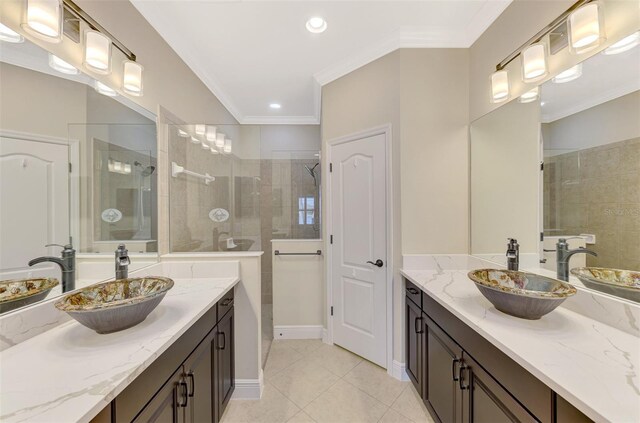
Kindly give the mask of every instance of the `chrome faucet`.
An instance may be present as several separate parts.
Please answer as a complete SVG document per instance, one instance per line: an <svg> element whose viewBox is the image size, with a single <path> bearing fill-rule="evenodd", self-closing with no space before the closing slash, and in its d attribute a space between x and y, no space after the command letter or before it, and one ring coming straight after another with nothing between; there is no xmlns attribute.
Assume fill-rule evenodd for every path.
<svg viewBox="0 0 640 423"><path fill-rule="evenodd" d="M44 247L58 246L63 248L61 255L61 258L46 256L36 258L28 262L29 267L39 263L50 262L57 264L61 268L62 276L61 278L62 282L62 292L74 291L75 287L76 253L71 244L64 245L56 244L48 244Z"/></svg>
<svg viewBox="0 0 640 423"><path fill-rule="evenodd" d="M126 248L125 244L119 244L115 252L115 276L116 280L128 278L128 266L130 263L130 259L128 255L128 251Z"/></svg>
<svg viewBox="0 0 640 423"><path fill-rule="evenodd" d="M506 254L508 270L519 271L519 245L516 239L512 238L508 238L509 244L508 242Z"/></svg>
<svg viewBox="0 0 640 423"><path fill-rule="evenodd" d="M568 281L569 275L569 263L570 259L574 254L581 253L589 254L597 257L597 253L582 247L573 250L569 250L569 246L566 238L560 238L556 245L557 273L557 278L564 281Z"/></svg>

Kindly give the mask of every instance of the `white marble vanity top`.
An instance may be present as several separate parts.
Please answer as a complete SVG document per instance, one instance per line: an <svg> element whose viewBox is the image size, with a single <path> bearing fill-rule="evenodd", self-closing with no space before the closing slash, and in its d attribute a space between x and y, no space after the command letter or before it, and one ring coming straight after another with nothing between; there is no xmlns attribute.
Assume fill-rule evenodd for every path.
<svg viewBox="0 0 640 423"><path fill-rule="evenodd" d="M444 267L437 265L430 269L416 269L415 263L402 270L402 274L448 310L544 383L595 421L607 421L619 423L640 421L640 338L561 306L540 320L531 321L509 316L495 309L489 301L485 299L467 276L468 271L481 267L473 259L465 265Z"/></svg>
<svg viewBox="0 0 640 423"><path fill-rule="evenodd" d="M72 320L63 323L47 331L2 351L0 355L0 422L88 422L107 405L226 293L240 281L238 276L209 278L208 277L190 277L174 277L175 284L155 310L141 323L133 328L107 335L100 335Z"/></svg>

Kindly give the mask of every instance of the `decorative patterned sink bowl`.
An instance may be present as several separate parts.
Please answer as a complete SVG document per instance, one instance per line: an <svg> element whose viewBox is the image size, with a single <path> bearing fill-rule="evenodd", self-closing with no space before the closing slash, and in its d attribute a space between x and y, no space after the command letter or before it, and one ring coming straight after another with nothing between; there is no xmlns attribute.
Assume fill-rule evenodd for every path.
<svg viewBox="0 0 640 423"><path fill-rule="evenodd" d="M631 300L636 302L640 302L640 272L636 271L603 268L591 267L584 267L580 268L575 268L571 270L571 274L577 277L586 287L606 293Z"/></svg>
<svg viewBox="0 0 640 423"><path fill-rule="evenodd" d="M534 274L515 271L490 269L480 269L468 273L469 278L474 282L482 294L499 310L509 315L532 320L539 319L556 308L570 296L576 294L576 289L569 284L558 280Z"/></svg>
<svg viewBox="0 0 640 423"><path fill-rule="evenodd" d="M101 334L111 333L129 328L142 322L147 316L161 302L167 291L173 287L174 283L170 278L151 277L122 279L93 285L79 290L66 296L54 304L57 308L66 312L81 324Z"/></svg>
<svg viewBox="0 0 640 423"><path fill-rule="evenodd" d="M34 278L30 279L8 280L0 281L0 313L2 313L43 300L55 286L59 285L59 281L54 278Z"/></svg>

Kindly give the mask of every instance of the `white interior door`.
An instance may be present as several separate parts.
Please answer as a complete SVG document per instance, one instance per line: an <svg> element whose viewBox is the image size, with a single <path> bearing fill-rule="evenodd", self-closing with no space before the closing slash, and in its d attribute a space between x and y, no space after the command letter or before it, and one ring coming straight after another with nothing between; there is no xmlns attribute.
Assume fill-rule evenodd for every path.
<svg viewBox="0 0 640 423"><path fill-rule="evenodd" d="M69 199L68 195L69 149L67 145L48 143L19 139L0 137L0 233L0 270L5 271L27 269L29 260L42 255L58 255L60 247L44 248L49 243L67 244L69 240ZM41 268L53 265L38 265Z"/></svg>
<svg viewBox="0 0 640 423"><path fill-rule="evenodd" d="M331 204L330 216L333 241L331 252L331 276L333 316L332 321L333 339L335 343L383 367L387 368L387 254L386 143L384 134L378 134L331 146L330 155L332 170L330 174ZM384 264L380 267L374 264L378 259Z"/></svg>

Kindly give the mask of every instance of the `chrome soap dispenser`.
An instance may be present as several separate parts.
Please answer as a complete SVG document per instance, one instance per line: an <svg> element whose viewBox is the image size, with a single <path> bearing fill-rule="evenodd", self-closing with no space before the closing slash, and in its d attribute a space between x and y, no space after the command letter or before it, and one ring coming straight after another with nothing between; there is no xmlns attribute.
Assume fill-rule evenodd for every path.
<svg viewBox="0 0 640 423"><path fill-rule="evenodd" d="M508 242L506 254L507 260L507 264L508 270L519 271L519 245L516 238L508 238Z"/></svg>

